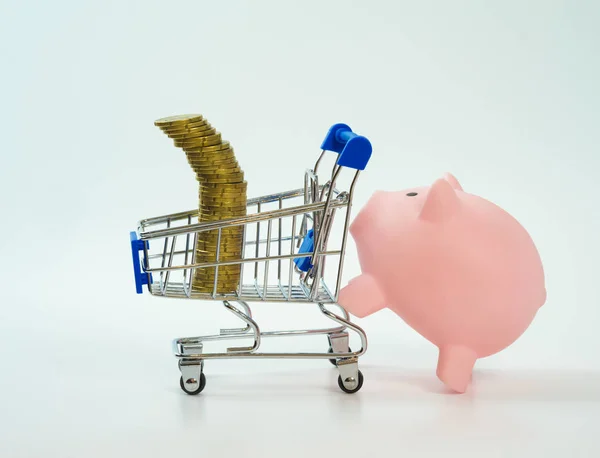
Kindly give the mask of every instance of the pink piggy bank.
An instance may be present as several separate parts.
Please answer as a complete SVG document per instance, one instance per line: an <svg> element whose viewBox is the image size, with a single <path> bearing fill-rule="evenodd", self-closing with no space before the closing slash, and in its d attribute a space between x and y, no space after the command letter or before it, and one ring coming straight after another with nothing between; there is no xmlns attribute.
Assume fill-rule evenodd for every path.
<svg viewBox="0 0 600 458"><path fill-rule="evenodd" d="M511 344L525 331L546 299L544 272L539 254L527 231L507 212L485 199L463 191L456 178L447 173L444 179L439 179L430 186L395 192L376 192L356 217L349 229L356 243L362 273L340 291L338 303L355 316L365 317L385 307L390 308L420 334L440 348L436 376L455 392L465 392L471 380L472 370L477 359L497 353Z"/></svg>

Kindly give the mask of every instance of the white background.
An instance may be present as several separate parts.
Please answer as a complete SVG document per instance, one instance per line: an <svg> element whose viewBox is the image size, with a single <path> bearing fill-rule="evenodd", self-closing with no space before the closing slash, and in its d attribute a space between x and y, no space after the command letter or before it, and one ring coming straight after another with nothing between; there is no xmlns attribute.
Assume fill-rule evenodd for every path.
<svg viewBox="0 0 600 458"><path fill-rule="evenodd" d="M599 153L600 9L596 1L460 2L97 1L0 2L1 96L0 189L2 193L0 335L0 457L251 456L381 456L592 457L600 454L599 260ZM447 171L456 175L466 191L485 197L506 209L527 228L539 248L546 272L548 300L527 332L511 348L477 363L473 387L464 395L448 395L435 377L436 349L387 310L358 322L369 333L369 351L360 361L366 384L352 397L337 389L336 372L326 361L212 361L206 364L207 388L198 398L184 395L178 387L179 373L169 345L173 337L207 333L238 324L217 303L169 300L134 294L128 236L140 218L195 208L197 186L182 153L152 123L159 117L188 112L202 112L234 146L253 196L299 187L330 124L343 121L371 139L375 153L356 190L355 212L376 189L397 190L430 183ZM324 325L315 306L257 305L254 312L263 328ZM353 242L349 242L344 282L360 272ZM322 350L327 345L323 338L271 348Z"/></svg>

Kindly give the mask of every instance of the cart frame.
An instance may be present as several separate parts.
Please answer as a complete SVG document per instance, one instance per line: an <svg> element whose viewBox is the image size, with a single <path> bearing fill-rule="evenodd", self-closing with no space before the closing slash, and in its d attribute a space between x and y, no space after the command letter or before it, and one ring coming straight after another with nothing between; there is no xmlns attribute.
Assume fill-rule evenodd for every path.
<svg viewBox="0 0 600 458"><path fill-rule="evenodd" d="M321 146L321 153L313 168L305 171L303 188L247 200L248 215L212 222L191 223L198 215L198 209L140 220L136 231L130 233L136 291L142 293L144 284L152 295L161 297L218 301L245 324L243 328L223 329L216 335L176 338L172 343L181 374L180 387L188 394L199 394L207 382L203 372L204 360L231 358L274 358L327 359L339 369L338 385L344 392L355 393L363 386L363 375L358 369L358 358L367 351L367 337L362 328L352 322L346 310L337 303L342 277L354 189L360 173L366 166L373 150L367 138L355 134L346 124L335 124L330 129ZM251 302L308 302L316 304L323 315L335 322L337 326L320 329L262 331L252 316ZM263 338L293 337L327 335L330 349L326 352L258 352ZM219 261L219 255L223 231L236 226L243 226L242 255L238 260ZM218 231L215 262L195 262L195 248L198 234L204 231ZM239 264L241 272L236 290L226 293L217 293L219 266ZM213 293L196 292L192 286L195 270L215 268ZM230 339L249 339L253 342L247 346L228 347L226 351L206 352L203 347L206 342L223 341ZM327 182L320 185L318 172L327 151L339 154ZM345 210L340 246L336 249L330 249L330 237L336 214ZM340 192L335 187L343 168L355 171L348 191ZM334 265L334 287L330 289L325 280L327 261L335 256L339 258ZM357 352L349 348L349 330L359 336L361 347ZM244 283L244 268L249 265L254 267L253 282ZM291 234L285 235L284 222L287 218L291 220ZM303 204L285 207L287 203L303 199ZM261 225L266 225L266 238L261 238ZM276 267L277 284L269 282L274 273ZM278 207L273 210L264 210L270 203ZM332 305L340 309L339 313L332 312ZM150 242L159 249L150 251ZM173 265L174 261L183 258L183 262ZM288 254L283 253L285 245L289 250ZM273 238L274 225L278 234ZM246 251L252 251L252 256L246 256Z"/></svg>

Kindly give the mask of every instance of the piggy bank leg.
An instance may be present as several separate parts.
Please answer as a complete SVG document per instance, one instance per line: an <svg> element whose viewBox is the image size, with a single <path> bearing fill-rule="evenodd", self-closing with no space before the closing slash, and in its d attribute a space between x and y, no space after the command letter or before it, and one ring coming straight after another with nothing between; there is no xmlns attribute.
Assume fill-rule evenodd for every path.
<svg viewBox="0 0 600 458"><path fill-rule="evenodd" d="M440 380L453 390L459 393L464 393L471 380L473 368L477 358L477 354L471 349L461 345L448 345L440 347L437 371L437 375Z"/></svg>
<svg viewBox="0 0 600 458"><path fill-rule="evenodd" d="M346 287L342 288L339 294L338 301L339 305L343 307L352 314L360 318L365 317L380 310L385 307L385 299L381 291L374 278L370 275L366 274L362 274L350 281Z"/></svg>

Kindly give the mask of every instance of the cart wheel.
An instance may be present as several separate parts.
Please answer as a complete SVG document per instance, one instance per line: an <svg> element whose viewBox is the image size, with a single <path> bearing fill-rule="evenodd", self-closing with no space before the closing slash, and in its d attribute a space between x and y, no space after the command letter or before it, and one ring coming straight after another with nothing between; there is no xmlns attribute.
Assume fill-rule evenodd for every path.
<svg viewBox="0 0 600 458"><path fill-rule="evenodd" d="M335 358L331 358L333 359L329 359L329 361L333 366L337 367L337 362ZM330 347L328 351L328 353L333 353L333 349ZM350 352L352 351L350 347L348 348L348 352Z"/></svg>
<svg viewBox="0 0 600 458"><path fill-rule="evenodd" d="M206 385L206 378L204 374L205 373L201 373L200 378L200 382L199 386L196 390L192 391L187 390L184 382L183 377L180 377L180 386L181 388L186 394L191 395L196 395L203 391Z"/></svg>
<svg viewBox="0 0 600 458"><path fill-rule="evenodd" d="M361 388L363 384L364 378L362 373L359 369L358 374L358 383L355 388L351 389L345 387L342 379L341 376L338 376L338 384L341 390L345 392L350 394L358 392Z"/></svg>

